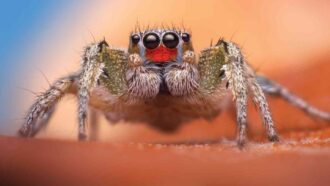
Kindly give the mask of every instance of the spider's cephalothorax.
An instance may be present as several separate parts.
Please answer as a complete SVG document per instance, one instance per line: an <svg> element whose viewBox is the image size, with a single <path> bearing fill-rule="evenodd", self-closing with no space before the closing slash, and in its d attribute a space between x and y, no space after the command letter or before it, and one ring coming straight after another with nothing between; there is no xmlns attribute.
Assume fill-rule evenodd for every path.
<svg viewBox="0 0 330 186"><path fill-rule="evenodd" d="M242 146L245 140L247 124L247 100L249 94L257 106L266 129L269 140L278 141L273 122L264 93L281 97L311 115L323 119L330 120L330 114L311 106L278 84L263 77L257 76L247 63L240 49L235 43L221 39L213 46L202 50L197 61L192 45L190 32L179 29L163 29L155 28L141 31L137 31L130 34L128 51L111 48L105 40L87 46L82 58L81 69L77 72L57 80L46 92L39 96L30 109L25 122L20 130L20 134L27 137L35 135L47 122L51 115L58 100L67 93L73 93L78 97L79 139L86 139L86 124L87 110L89 106L103 113L109 121L114 123L120 120L132 122L144 122L164 131L173 131L181 124L197 118L211 119L218 115L223 108L221 102L228 98L227 94L231 92L236 104L237 112L238 136L238 144Z"/></svg>

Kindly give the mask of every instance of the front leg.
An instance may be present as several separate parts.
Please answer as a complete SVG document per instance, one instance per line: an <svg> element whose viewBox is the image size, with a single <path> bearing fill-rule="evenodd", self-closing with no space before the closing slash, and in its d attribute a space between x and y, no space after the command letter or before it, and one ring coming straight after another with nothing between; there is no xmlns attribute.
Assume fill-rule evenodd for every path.
<svg viewBox="0 0 330 186"><path fill-rule="evenodd" d="M278 137L274 125L264 93L257 82L253 71L246 62L238 46L234 43L223 40L219 40L216 46L203 50L199 62L199 66L201 77L201 87L204 91L213 93L214 94L220 94L213 91L222 87L222 81L226 79L226 88L231 89L234 99L236 103L238 132L237 133L237 143L241 148L244 144L246 139L247 121L247 106L248 94L251 93L254 102L257 106L267 132L268 138L271 141L278 141Z"/></svg>
<svg viewBox="0 0 330 186"><path fill-rule="evenodd" d="M238 129L237 138L238 147L242 147L245 143L246 138L247 120L247 108L248 88L246 70L246 65L245 65L241 54L239 50L230 43L224 42L226 41L220 40L222 41L217 45L221 47L226 47L224 51L228 53L226 59L228 60L223 68L225 75L228 81L227 85L232 91L234 98L236 101L236 108L237 112L236 113Z"/></svg>
<svg viewBox="0 0 330 186"><path fill-rule="evenodd" d="M248 91L252 93L252 97L254 102L258 109L263 122L267 132L268 139L271 141L279 141L274 125L267 101L263 92L255 77L255 75L253 71L246 62L239 48L236 44L222 40L216 45L226 47L224 51L228 54L226 65L224 65L225 74L228 80L229 85L233 92L234 98L236 99L237 113L237 120L239 129L238 138L238 143L240 146L244 144L246 134L247 101Z"/></svg>
<svg viewBox="0 0 330 186"><path fill-rule="evenodd" d="M105 65L101 58L102 54L109 45L104 41L97 43L93 44L87 47L83 55L82 62L82 70L81 74L79 78L78 95L78 132L78 136L79 140L84 140L87 138L86 129L87 109L88 111L89 94L90 90L94 87L98 81L103 69Z"/></svg>

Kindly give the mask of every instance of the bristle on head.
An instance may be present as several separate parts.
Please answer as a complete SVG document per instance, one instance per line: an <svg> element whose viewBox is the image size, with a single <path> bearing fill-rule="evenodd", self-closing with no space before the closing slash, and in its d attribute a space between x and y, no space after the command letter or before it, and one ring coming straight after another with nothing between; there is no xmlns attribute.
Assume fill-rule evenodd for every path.
<svg viewBox="0 0 330 186"><path fill-rule="evenodd" d="M133 30L132 28L131 34L136 33L141 34L153 31L160 30L173 31L179 33L186 33L184 32L191 34L191 30L186 28L183 24L180 26L177 25L173 23L171 23L171 25L164 23L157 24L153 24L152 26L149 24L144 24L142 25L138 22L137 22L134 28Z"/></svg>

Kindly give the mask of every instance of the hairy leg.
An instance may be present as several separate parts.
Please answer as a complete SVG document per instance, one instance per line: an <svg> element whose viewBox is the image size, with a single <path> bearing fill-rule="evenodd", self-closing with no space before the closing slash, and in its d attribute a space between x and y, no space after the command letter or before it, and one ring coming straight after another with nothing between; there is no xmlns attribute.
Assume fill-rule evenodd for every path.
<svg viewBox="0 0 330 186"><path fill-rule="evenodd" d="M89 100L89 96L90 92L94 87L99 86L104 86L109 92L109 93L115 97L119 97L127 93L127 87L126 82L124 79L124 74L125 74L128 61L127 60L127 54L125 51L118 49L113 49L109 47L109 46L104 39L103 41L91 44L86 49L83 55L82 60L82 65L81 74L79 78L78 95L78 118L79 122L78 131L79 131L78 136L79 140L83 140L87 138L86 128L87 114Z"/></svg>
<svg viewBox="0 0 330 186"><path fill-rule="evenodd" d="M92 88L96 86L100 76L103 73L104 63L101 58L102 58L101 53L106 52L108 45L105 41L100 42L92 44L87 47L83 55L82 60L82 70L81 74L79 78L78 95L78 140L84 140L87 138L86 129L86 123L88 106L89 98L89 92Z"/></svg>
<svg viewBox="0 0 330 186"><path fill-rule="evenodd" d="M249 80L250 89L253 94L253 101L254 103L257 107L259 111L260 115L263 120L263 125L264 123L267 133L268 139L271 141L279 141L273 121L271 115L267 101L263 91L261 87L258 83L256 79L253 75ZM250 73L253 74L253 72Z"/></svg>
<svg viewBox="0 0 330 186"><path fill-rule="evenodd" d="M262 119L267 132L268 138L271 141L277 141L279 140L276 132L270 111L268 106L267 101L262 90L255 77L254 73L246 62L239 48L236 44L222 40L220 40L216 45L220 47L224 47L224 50L227 54L227 61L223 68L226 77L228 81L228 85L232 91L234 98L236 101L237 116L238 132L238 145L243 146L245 142L246 135L247 121L247 103L248 93L252 93L252 97L254 102L257 106L259 112Z"/></svg>
<svg viewBox="0 0 330 186"><path fill-rule="evenodd" d="M78 74L73 74L62 78L58 80L54 83L51 86L48 90L40 95L34 103L29 110L24 123L22 127L21 127L18 134L24 137L31 137L37 133L39 129L36 125L38 121L38 119L41 123L39 125L43 123L48 121L55 106L55 105L61 97L70 92L73 84L77 81L79 74L77 73Z"/></svg>
<svg viewBox="0 0 330 186"><path fill-rule="evenodd" d="M127 64L126 54L124 51L117 49L110 49L108 44L103 39L103 41L91 44L92 45L87 46L82 57L81 68L77 74L71 75L60 79L53 84L46 92L39 96L35 103L32 105L25 122L19 133L23 136L31 136L36 134L48 121L52 113L52 109L60 98L71 91L72 85L76 85L75 94L77 94L78 100L78 119L79 123L78 128L78 137L81 141L87 138L86 130L87 110L88 110L89 96L90 91L96 86L100 85L100 82L104 86L108 88L110 93L117 96L122 95L125 91L126 85L123 80L122 73L125 69L125 65ZM41 124L36 127L36 123L39 118Z"/></svg>
<svg viewBox="0 0 330 186"><path fill-rule="evenodd" d="M231 90L236 101L236 113L238 129L237 140L239 147L242 147L245 143L246 138L247 120L247 107L248 89L246 73L246 68L241 54L238 48L234 45L225 41L221 40L217 45L221 46L226 47L226 49L229 61L223 68L226 77L228 81L228 85Z"/></svg>
<svg viewBox="0 0 330 186"><path fill-rule="evenodd" d="M56 103L55 105L48 109L47 112L46 112L41 116L40 116L39 120L34 126L31 132L31 137L34 137L36 135L44 128L48 125L49 121L51 118L55 110L56 106Z"/></svg>
<svg viewBox="0 0 330 186"><path fill-rule="evenodd" d="M325 120L330 121L330 113L320 110L317 108L311 105L299 97L295 95L288 90L284 87L277 83L268 79L268 78L261 76L257 76L257 78L256 78L258 82L261 86L262 90L266 93L273 96L282 98L287 101L287 102L300 109L312 117L319 118Z"/></svg>

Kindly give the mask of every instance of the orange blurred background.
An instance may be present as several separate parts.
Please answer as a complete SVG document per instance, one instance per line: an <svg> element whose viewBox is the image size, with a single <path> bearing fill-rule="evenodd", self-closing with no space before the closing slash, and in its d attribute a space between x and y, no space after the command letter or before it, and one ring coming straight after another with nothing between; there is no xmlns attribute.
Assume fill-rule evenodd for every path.
<svg viewBox="0 0 330 186"><path fill-rule="evenodd" d="M329 72L327 65L330 54L330 2L326 0L314 1L301 0L257 1L253 0L249 1L185 0L180 1L170 0L165 1L155 0L147 0L99 1L80 1L79 6L69 7L59 11L56 16L49 18L46 27L41 27L38 36L30 45L25 47L27 54L21 57L24 63L17 78L16 86L27 88L36 92L44 91L48 87L48 83L38 69L44 73L51 82L79 67L79 60L83 47L95 39L100 41L104 36L111 45L125 48L128 44L128 35L138 21L141 25L168 24L184 25L191 29L194 46L197 52L204 48L209 46L211 40L215 41L221 37L230 39L242 46L249 62L260 72L278 81L317 106L330 111L329 103L330 97L323 87L328 86ZM164 134L142 125L130 125L126 123L115 125L108 125L102 116L101 123L100 139L112 141L135 141L144 142L151 141L214 140L224 137L234 138L235 132L235 124L227 112L210 123L203 121L197 121L182 127L176 134ZM47 138L77 139L76 100L71 96L65 98L58 106L55 114L49 125L38 137ZM274 117L280 131L314 128L319 125L292 109L282 102L271 101L271 106L274 111ZM14 134L21 124L20 118L33 102L35 95L19 90L10 95L16 98L11 111L18 115L15 119L8 121L6 130L1 132L7 134ZM250 133L258 136L263 135L263 128L256 113L250 108ZM318 74L318 69L313 68L313 73L308 69L316 65L322 68ZM281 108L288 108L288 112L282 112Z"/></svg>

